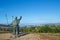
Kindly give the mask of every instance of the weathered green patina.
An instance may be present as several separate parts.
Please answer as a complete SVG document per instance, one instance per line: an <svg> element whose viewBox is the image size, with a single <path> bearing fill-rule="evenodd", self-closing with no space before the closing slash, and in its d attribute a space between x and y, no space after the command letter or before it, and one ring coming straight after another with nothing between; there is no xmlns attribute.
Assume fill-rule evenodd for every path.
<svg viewBox="0 0 60 40"><path fill-rule="evenodd" d="M19 19L18 20L16 16L15 19L12 21L11 26L13 26L13 34L15 35L19 35L19 25L20 21L22 18L22 17L21 15Z"/></svg>

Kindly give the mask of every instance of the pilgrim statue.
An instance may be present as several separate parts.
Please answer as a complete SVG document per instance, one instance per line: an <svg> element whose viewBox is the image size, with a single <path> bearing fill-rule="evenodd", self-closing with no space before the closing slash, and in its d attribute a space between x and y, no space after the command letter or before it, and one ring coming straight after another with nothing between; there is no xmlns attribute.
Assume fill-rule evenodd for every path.
<svg viewBox="0 0 60 40"><path fill-rule="evenodd" d="M20 16L19 20L16 16L15 19L12 21L11 26L13 26L13 34L15 35L19 35L19 25L20 21L22 18L22 16Z"/></svg>

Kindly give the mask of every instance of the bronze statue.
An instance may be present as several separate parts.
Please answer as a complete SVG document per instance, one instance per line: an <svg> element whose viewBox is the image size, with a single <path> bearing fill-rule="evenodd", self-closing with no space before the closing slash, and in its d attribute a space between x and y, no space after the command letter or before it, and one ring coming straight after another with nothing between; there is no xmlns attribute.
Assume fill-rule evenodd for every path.
<svg viewBox="0 0 60 40"><path fill-rule="evenodd" d="M18 20L16 16L15 18L16 19L12 21L11 26L13 26L13 34L15 35L19 35L19 25L20 21L22 18L22 17L21 15L19 19Z"/></svg>

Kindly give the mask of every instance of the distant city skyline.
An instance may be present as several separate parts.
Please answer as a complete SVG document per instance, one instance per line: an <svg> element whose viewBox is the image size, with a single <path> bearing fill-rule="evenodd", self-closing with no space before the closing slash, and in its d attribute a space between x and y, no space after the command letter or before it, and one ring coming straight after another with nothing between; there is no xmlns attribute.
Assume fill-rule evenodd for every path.
<svg viewBox="0 0 60 40"><path fill-rule="evenodd" d="M60 0L0 0L0 24L7 24L7 23L6 19L5 14L7 14L9 24L10 23L12 22L12 16L17 16L19 18L21 15L22 17L21 24L37 24L50 23L60 23Z"/></svg>

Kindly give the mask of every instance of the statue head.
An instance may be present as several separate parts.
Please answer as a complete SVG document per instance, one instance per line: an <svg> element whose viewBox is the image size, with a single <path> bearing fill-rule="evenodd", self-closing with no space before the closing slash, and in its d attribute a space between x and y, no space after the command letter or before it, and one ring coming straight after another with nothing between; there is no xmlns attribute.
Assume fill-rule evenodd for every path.
<svg viewBox="0 0 60 40"><path fill-rule="evenodd" d="M14 18L17 19L17 17Z"/></svg>

